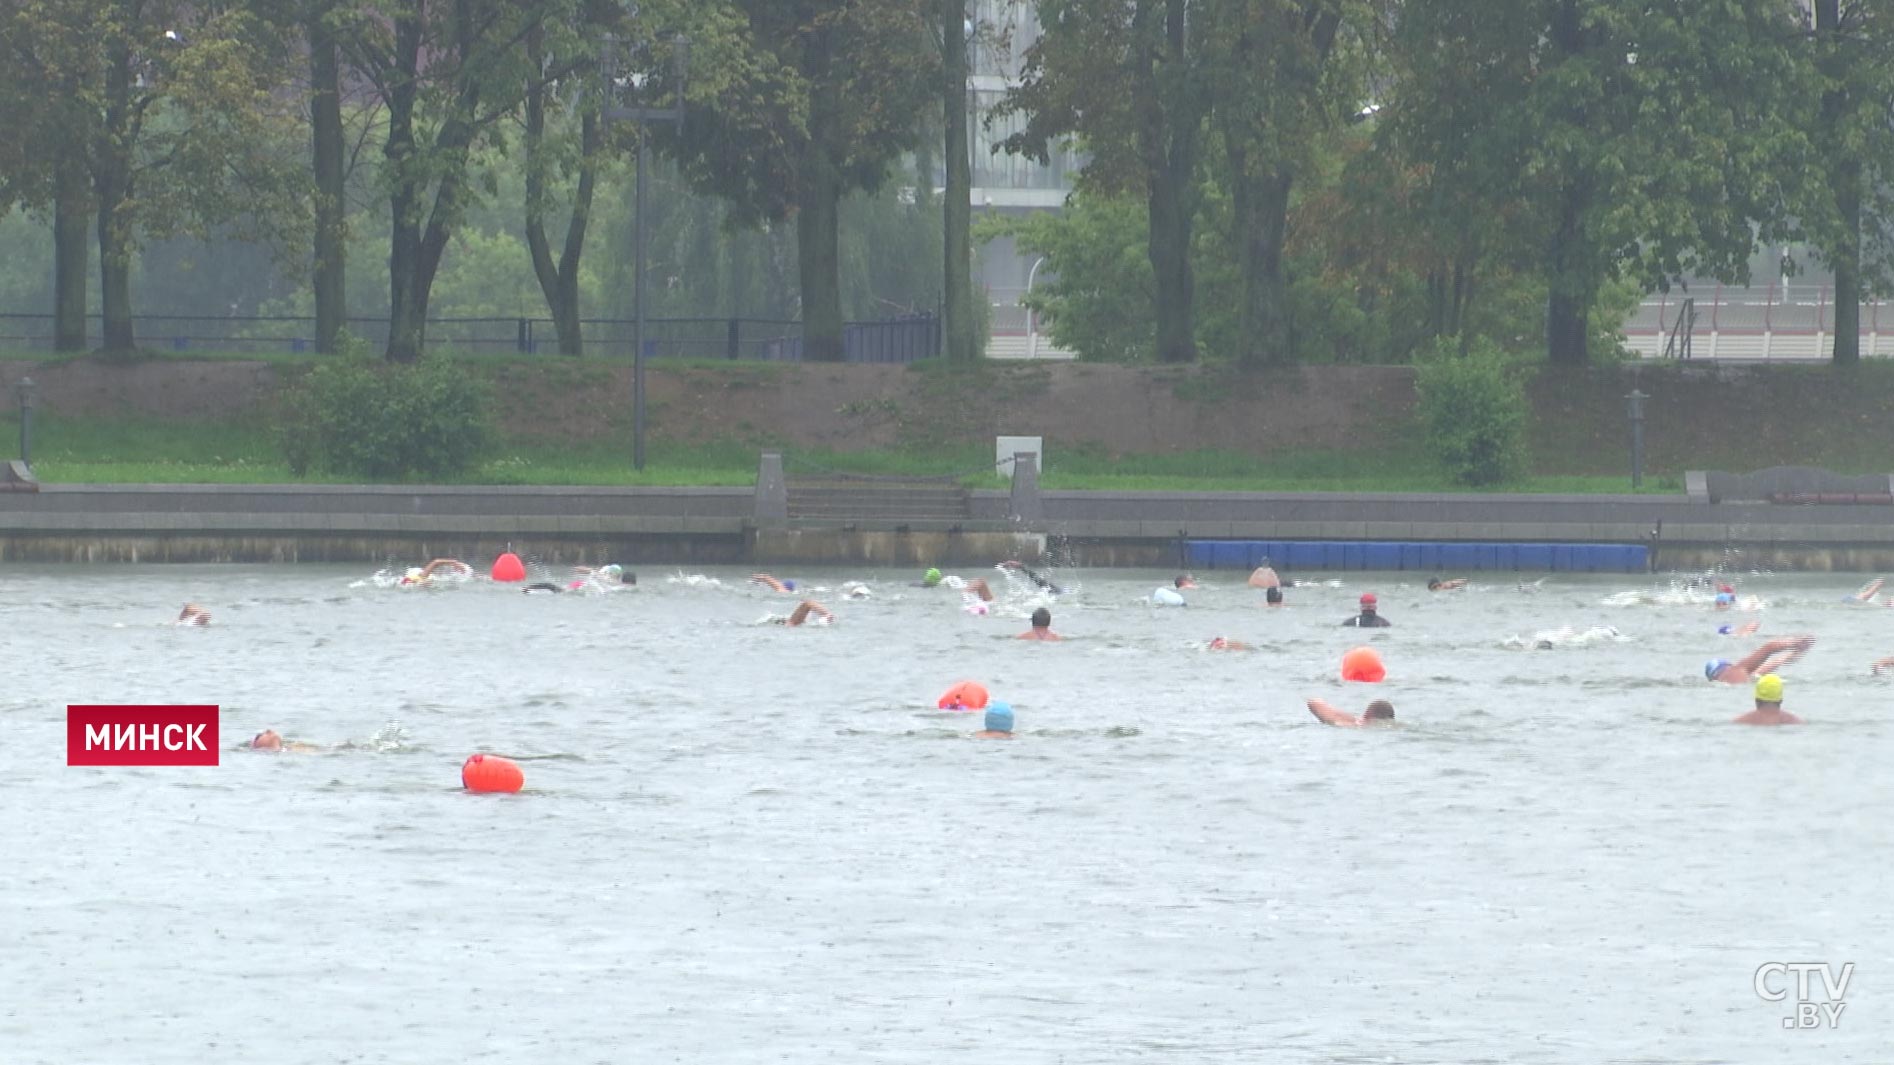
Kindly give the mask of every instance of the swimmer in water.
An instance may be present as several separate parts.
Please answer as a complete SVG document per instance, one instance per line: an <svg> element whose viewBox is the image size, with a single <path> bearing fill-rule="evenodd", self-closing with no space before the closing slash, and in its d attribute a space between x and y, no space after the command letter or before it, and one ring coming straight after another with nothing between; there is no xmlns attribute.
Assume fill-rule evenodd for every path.
<svg viewBox="0 0 1894 1065"><path fill-rule="evenodd" d="M1017 637L1020 639L1042 641L1059 641L1065 638L1051 630L1051 615L1049 609L1040 606L1031 616L1031 628Z"/></svg>
<svg viewBox="0 0 1894 1065"><path fill-rule="evenodd" d="M1253 651L1254 647L1246 643L1230 640L1220 636L1213 638L1208 642L1207 649L1213 651Z"/></svg>
<svg viewBox="0 0 1894 1065"><path fill-rule="evenodd" d="M776 623L791 627L801 626L808 622L818 625L829 625L835 623L835 615L823 605L813 600L804 599L786 618L771 620Z"/></svg>
<svg viewBox="0 0 1894 1065"><path fill-rule="evenodd" d="M1879 660L1873 663L1870 668L1871 675L1882 675L1890 672L1894 672L1894 656L1890 656Z"/></svg>
<svg viewBox="0 0 1894 1065"><path fill-rule="evenodd" d="M1802 657L1813 646L1814 636L1805 635L1771 639L1744 657L1734 662L1721 659L1713 659L1707 662L1704 669L1705 678L1712 682L1730 684L1747 684L1766 674L1773 674Z"/></svg>
<svg viewBox="0 0 1894 1065"><path fill-rule="evenodd" d="M636 586L638 582L635 572L626 570L620 565L614 563L602 566L595 569L583 566L574 566L573 575L581 580L590 579L603 582L616 582L623 585Z"/></svg>
<svg viewBox="0 0 1894 1065"><path fill-rule="evenodd" d="M1729 625L1720 625L1717 631L1720 635L1741 636L1753 635L1760 627L1761 622L1757 620L1751 620L1735 626Z"/></svg>
<svg viewBox="0 0 1894 1065"><path fill-rule="evenodd" d="M973 733L970 738L979 739L1014 739L1015 714L1009 704L997 701L990 704L984 715L983 730Z"/></svg>
<svg viewBox="0 0 1894 1065"><path fill-rule="evenodd" d="M439 570L452 569L464 576L470 576L474 570L465 562L455 559L432 559L425 566L408 570L400 581L401 585L412 585L428 583Z"/></svg>
<svg viewBox="0 0 1894 1065"><path fill-rule="evenodd" d="M183 607L174 623L180 626L190 626L201 627L208 626L211 622L211 615L209 611L197 604L187 603Z"/></svg>
<svg viewBox="0 0 1894 1065"><path fill-rule="evenodd" d="M1358 615L1345 620L1341 624L1346 627L1391 627L1391 622L1377 613L1378 599L1373 593L1364 593L1359 599L1358 603L1360 611Z"/></svg>
<svg viewBox="0 0 1894 1065"><path fill-rule="evenodd" d="M254 737L246 746L252 749L261 750L296 752L302 753L319 751L323 749L317 745L296 741L287 741L273 730L266 729Z"/></svg>
<svg viewBox="0 0 1894 1065"><path fill-rule="evenodd" d="M1432 591L1450 591L1465 587L1469 579L1459 578L1444 580L1434 576L1427 583L1427 590Z"/></svg>
<svg viewBox="0 0 1894 1065"><path fill-rule="evenodd" d="M1199 587L1190 574L1180 574L1173 578L1173 587L1177 589L1195 589Z"/></svg>
<svg viewBox="0 0 1894 1065"><path fill-rule="evenodd" d="M792 579L779 579L767 573L753 573L749 579L749 583L760 584L780 593L792 593L797 590L798 582Z"/></svg>
<svg viewBox="0 0 1894 1065"><path fill-rule="evenodd" d="M1394 707L1386 700L1376 700L1370 703L1359 717L1340 710L1320 699L1309 699L1306 704L1311 713L1323 723L1334 727L1357 728L1380 726L1393 726L1395 722Z"/></svg>
<svg viewBox="0 0 1894 1065"><path fill-rule="evenodd" d="M1056 583L1015 560L1009 560L999 563L1000 567L1017 571L1022 574L1036 586L1054 595L1061 594L1062 590Z"/></svg>
<svg viewBox="0 0 1894 1065"><path fill-rule="evenodd" d="M1873 598L1880 590L1884 583L1884 579L1877 577L1866 584L1851 595L1845 598L1860 602L1872 602Z"/></svg>
<svg viewBox="0 0 1894 1065"><path fill-rule="evenodd" d="M538 582L527 586L522 589L523 594L546 593L556 594L565 590L553 582Z"/></svg>
<svg viewBox="0 0 1894 1065"><path fill-rule="evenodd" d="M1285 605L1282 589L1276 586L1267 587L1265 594L1267 607L1281 607Z"/></svg>
<svg viewBox="0 0 1894 1065"><path fill-rule="evenodd" d="M1736 601L1734 593L1727 591L1718 591L1715 596L1713 602L1713 609L1717 611L1726 611L1734 608Z"/></svg>
<svg viewBox="0 0 1894 1065"><path fill-rule="evenodd" d="M1783 681L1771 672L1762 676L1756 681L1753 691L1754 709L1734 719L1733 723L1749 725L1783 725L1804 724L1803 719L1782 709Z"/></svg>

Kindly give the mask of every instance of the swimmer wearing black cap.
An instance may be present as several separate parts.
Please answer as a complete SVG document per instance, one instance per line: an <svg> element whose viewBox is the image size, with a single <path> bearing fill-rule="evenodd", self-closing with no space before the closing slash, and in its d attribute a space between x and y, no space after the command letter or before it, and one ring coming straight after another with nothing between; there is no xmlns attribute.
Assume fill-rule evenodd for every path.
<svg viewBox="0 0 1894 1065"><path fill-rule="evenodd" d="M1360 611L1358 615L1345 620L1341 624L1346 627L1391 627L1391 622L1377 613L1378 599L1373 593L1364 593L1358 600Z"/></svg>
<svg viewBox="0 0 1894 1065"><path fill-rule="evenodd" d="M1267 587L1265 594L1267 607L1281 607L1285 605L1282 591L1280 587L1276 586Z"/></svg>
<svg viewBox="0 0 1894 1065"><path fill-rule="evenodd" d="M1027 640L1046 641L1059 641L1065 638L1050 629L1051 617L1049 609L1040 606L1031 616L1031 628L1016 638Z"/></svg>
<svg viewBox="0 0 1894 1065"><path fill-rule="evenodd" d="M1359 717L1342 711L1319 699L1309 699L1306 706L1318 720L1333 727L1356 728L1379 726L1393 726L1395 722L1394 707L1386 700L1376 700L1370 703Z"/></svg>
<svg viewBox="0 0 1894 1065"><path fill-rule="evenodd" d="M1038 587L1055 595L1062 593L1062 589L1052 581L1015 560L1008 560L998 564L1003 568L1015 570L1023 574Z"/></svg>
<svg viewBox="0 0 1894 1065"><path fill-rule="evenodd" d="M1430 591L1450 591L1465 587L1468 583L1468 579L1458 578L1444 580L1438 577L1429 578L1426 588Z"/></svg>

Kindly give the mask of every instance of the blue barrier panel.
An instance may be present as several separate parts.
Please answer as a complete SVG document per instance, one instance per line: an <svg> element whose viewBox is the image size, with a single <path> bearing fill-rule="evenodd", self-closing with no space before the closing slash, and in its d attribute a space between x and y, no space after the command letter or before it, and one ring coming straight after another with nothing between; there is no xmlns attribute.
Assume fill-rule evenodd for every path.
<svg viewBox="0 0 1894 1065"><path fill-rule="evenodd" d="M1427 571L1450 575L1463 571L1647 572L1649 559L1649 545L1621 544L1463 543L1339 541L1260 541L1184 540L1184 556L1189 567L1248 570L1265 562L1284 571L1312 570Z"/></svg>
<svg viewBox="0 0 1894 1065"><path fill-rule="evenodd" d="M1518 567L1523 570L1547 570L1553 568L1553 551L1551 545L1539 544L1518 544L1516 559Z"/></svg>
<svg viewBox="0 0 1894 1065"><path fill-rule="evenodd" d="M1361 545L1363 552L1363 568L1374 570L1401 570L1401 545L1397 543L1366 543Z"/></svg>

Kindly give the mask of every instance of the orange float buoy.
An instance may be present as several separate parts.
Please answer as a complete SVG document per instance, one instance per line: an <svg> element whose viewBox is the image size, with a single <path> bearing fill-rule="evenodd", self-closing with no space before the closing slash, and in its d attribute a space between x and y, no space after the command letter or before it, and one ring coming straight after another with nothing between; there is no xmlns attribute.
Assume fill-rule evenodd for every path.
<svg viewBox="0 0 1894 1065"><path fill-rule="evenodd" d="M989 700L989 693L985 687L974 681L962 681L952 686L940 696L937 705L940 710L980 710L987 707Z"/></svg>
<svg viewBox="0 0 1894 1065"><path fill-rule="evenodd" d="M1362 646L1351 649L1345 653L1342 660L1341 675L1343 680L1376 683L1381 682L1385 676L1385 667L1377 651L1370 647Z"/></svg>
<svg viewBox="0 0 1894 1065"><path fill-rule="evenodd" d="M497 582L518 582L525 580L525 568L519 557L509 550L498 556L491 567L491 579Z"/></svg>
<svg viewBox="0 0 1894 1065"><path fill-rule="evenodd" d="M475 753L464 762L462 769L463 786L470 792L518 793L524 784L523 772L515 762L500 756Z"/></svg>

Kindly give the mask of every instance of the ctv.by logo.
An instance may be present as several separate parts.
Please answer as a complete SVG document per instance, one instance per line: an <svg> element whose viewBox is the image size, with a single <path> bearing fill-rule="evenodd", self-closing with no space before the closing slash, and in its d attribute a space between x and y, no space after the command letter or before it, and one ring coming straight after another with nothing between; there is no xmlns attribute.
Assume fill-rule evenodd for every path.
<svg viewBox="0 0 1894 1065"><path fill-rule="evenodd" d="M1771 962L1762 965L1754 972L1753 983L1756 994L1765 1001L1782 1002L1789 999L1791 981L1795 992L1793 1014L1782 1019L1783 1029L1836 1028L1846 1004L1843 1000L1854 971L1855 962L1843 963L1837 975L1826 962ZM1819 973L1823 996L1819 1000L1812 994L1811 977Z"/></svg>

